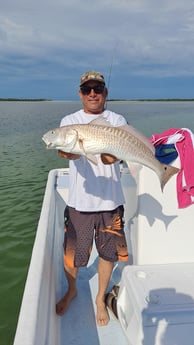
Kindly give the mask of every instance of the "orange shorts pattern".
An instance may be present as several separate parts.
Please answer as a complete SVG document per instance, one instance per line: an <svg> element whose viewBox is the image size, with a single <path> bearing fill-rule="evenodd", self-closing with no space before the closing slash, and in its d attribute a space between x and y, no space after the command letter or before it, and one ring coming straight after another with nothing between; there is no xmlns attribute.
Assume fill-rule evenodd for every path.
<svg viewBox="0 0 194 345"><path fill-rule="evenodd" d="M96 247L100 257L107 261L114 262L118 260L124 261L128 261L128 253L126 240L124 232L124 223L123 218L124 210L123 206L119 206L115 210L99 212L80 212L71 207L67 206L64 213L65 219L64 253L64 263L70 267L77 267L86 266L88 262L92 248L94 238L95 240Z"/></svg>

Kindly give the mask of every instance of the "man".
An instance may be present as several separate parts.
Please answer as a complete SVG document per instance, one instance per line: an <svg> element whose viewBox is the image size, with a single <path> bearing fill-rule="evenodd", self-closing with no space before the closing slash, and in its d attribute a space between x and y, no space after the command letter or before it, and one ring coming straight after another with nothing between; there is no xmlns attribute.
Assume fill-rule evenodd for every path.
<svg viewBox="0 0 194 345"><path fill-rule="evenodd" d="M96 304L97 310L96 317L97 325L102 326L107 325L109 321L109 317L105 303L105 295L113 269L114 262L118 260L127 261L128 259L127 246L123 228L123 208L124 198L121 186L119 164L118 160L114 157L110 155L96 155L98 165L94 164L82 156L59 151L59 156L70 159L69 165L70 169L70 177L68 206L64 213L66 218L65 225L64 256L64 268L68 285L68 289L64 296L56 305L56 311L58 315L63 315L69 306L72 300L77 294L76 280L79 267L87 265L92 247L93 237L94 237L99 256L98 273L99 286L96 298ZM126 124L124 117L111 111L105 109L105 104L108 93L103 75L100 72L90 71L81 76L79 95L82 101L83 109L64 117L61 122L61 126L80 123L86 124L100 116L105 118L114 126L121 126Z"/></svg>

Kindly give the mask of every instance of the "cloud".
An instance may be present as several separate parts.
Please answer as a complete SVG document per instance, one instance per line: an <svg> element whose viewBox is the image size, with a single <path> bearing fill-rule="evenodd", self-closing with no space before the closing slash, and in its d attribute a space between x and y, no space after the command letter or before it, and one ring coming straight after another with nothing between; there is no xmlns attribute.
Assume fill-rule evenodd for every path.
<svg viewBox="0 0 194 345"><path fill-rule="evenodd" d="M70 2L62 0L38 0L31 1L23 0L3 0L1 4L0 23L0 51L1 75L8 74L8 78L18 78L19 74L21 78L56 79L61 77L66 70L69 80L68 71L74 74L92 67L100 69L108 75L112 63L115 73L124 73L129 76L172 77L194 75L193 61L194 57L194 4L192 0L185 2L181 0L164 0L160 2L153 0L101 0L97 2L74 0Z"/></svg>

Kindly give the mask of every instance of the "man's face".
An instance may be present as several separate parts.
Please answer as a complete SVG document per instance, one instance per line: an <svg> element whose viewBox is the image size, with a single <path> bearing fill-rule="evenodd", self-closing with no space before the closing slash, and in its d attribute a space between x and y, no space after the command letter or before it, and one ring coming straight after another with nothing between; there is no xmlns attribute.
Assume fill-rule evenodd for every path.
<svg viewBox="0 0 194 345"><path fill-rule="evenodd" d="M103 112L106 99L108 93L107 89L102 83L94 81L89 81L86 83L81 87L80 86L79 95L83 104L83 108L86 113L93 114L99 114Z"/></svg>

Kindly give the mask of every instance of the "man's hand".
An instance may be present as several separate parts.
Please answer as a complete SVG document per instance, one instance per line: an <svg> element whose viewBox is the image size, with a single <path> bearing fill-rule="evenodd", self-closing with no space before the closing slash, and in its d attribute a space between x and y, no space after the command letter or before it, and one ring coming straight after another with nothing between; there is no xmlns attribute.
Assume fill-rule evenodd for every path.
<svg viewBox="0 0 194 345"><path fill-rule="evenodd" d="M62 158L66 158L72 160L79 159L80 157L81 156L77 154L67 153L60 150L58 150L58 156Z"/></svg>
<svg viewBox="0 0 194 345"><path fill-rule="evenodd" d="M101 159L103 163L103 164L107 165L108 164L112 164L116 162L117 161L118 161L117 157L114 156L110 154L101 154ZM79 159L81 155L75 154L64 152L60 150L58 150L58 155L59 157L68 159L72 160Z"/></svg>
<svg viewBox="0 0 194 345"><path fill-rule="evenodd" d="M101 159L104 165L105 164L112 164L116 162L116 161L120 161L117 159L118 158L110 154L101 154Z"/></svg>

